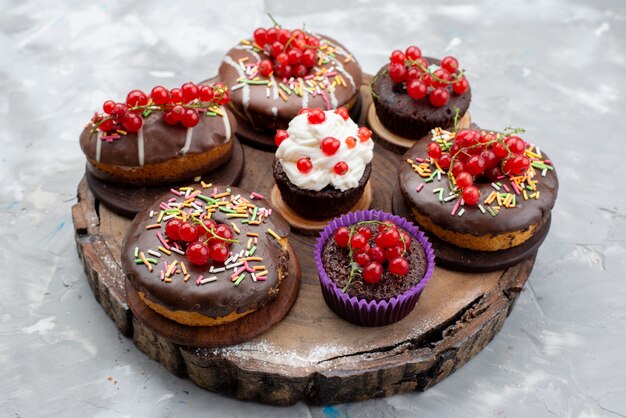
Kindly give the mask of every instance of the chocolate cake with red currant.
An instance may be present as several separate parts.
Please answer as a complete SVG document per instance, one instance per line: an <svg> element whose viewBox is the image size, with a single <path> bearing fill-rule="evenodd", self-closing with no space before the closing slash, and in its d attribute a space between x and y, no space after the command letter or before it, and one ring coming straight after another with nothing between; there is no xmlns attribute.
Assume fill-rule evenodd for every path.
<svg viewBox="0 0 626 418"><path fill-rule="evenodd" d="M388 130L402 137L418 140L435 127L452 127L456 115L463 116L468 110L471 99L471 90L456 58L448 56L441 60L422 56L421 50L415 46L409 46L405 52L397 50L392 52L389 63L382 67L371 82L371 89L377 117Z"/></svg>
<svg viewBox="0 0 626 418"><path fill-rule="evenodd" d="M289 227L285 220L260 195L233 187L207 185L206 188L179 187L164 195L136 217L127 232L122 248L122 265L124 273L145 304L159 314L179 323L192 326L213 326L232 322L270 303L279 294L281 281L289 280L288 267L289 254L287 250Z"/></svg>
<svg viewBox="0 0 626 418"><path fill-rule="evenodd" d="M88 170L100 180L111 183L134 186L155 186L189 180L213 170L226 163L231 156L234 136L237 126L235 118L226 107L229 101L228 88L221 84L197 86L192 83L185 83L182 87L169 90L161 86L154 87L149 95L139 90L132 90L123 104L108 100L103 104L103 112L96 113L80 135L80 145L88 160Z"/></svg>
<svg viewBox="0 0 626 418"><path fill-rule="evenodd" d="M434 269L434 254L430 244L422 232L411 223L402 218L379 211L372 210L348 213L333 221L322 231L315 248L315 258L323 294L326 302L331 309L341 317L356 324L370 326L388 325L405 317L412 311Z"/></svg>
<svg viewBox="0 0 626 418"><path fill-rule="evenodd" d="M371 131L365 127L360 128L350 119L347 109L340 108L333 111L323 111L319 109L304 110L291 121L287 130L279 130L276 135L277 149L273 167L274 178L283 200L291 209L304 218L316 220L328 219L351 210L362 196L372 171L371 163L374 145L371 139Z"/></svg>
<svg viewBox="0 0 626 418"><path fill-rule="evenodd" d="M350 110L358 100L362 77L362 71L357 61L347 49L331 38L301 30L289 30L278 27L256 29L252 38L243 40L226 54L219 69L219 77L231 90L231 109L257 131L268 133L277 129L286 129L288 124L297 114L301 108L321 108L327 110L344 107Z"/></svg>
<svg viewBox="0 0 626 418"><path fill-rule="evenodd" d="M429 138L425 138L412 147L404 156L407 160L398 170L399 185L405 200L420 227L449 244L470 250L495 252L519 246L528 241L543 228L549 218L557 197L558 181L553 163L540 148L523 140L515 129L498 132L474 130L446 131L437 127Z"/></svg>

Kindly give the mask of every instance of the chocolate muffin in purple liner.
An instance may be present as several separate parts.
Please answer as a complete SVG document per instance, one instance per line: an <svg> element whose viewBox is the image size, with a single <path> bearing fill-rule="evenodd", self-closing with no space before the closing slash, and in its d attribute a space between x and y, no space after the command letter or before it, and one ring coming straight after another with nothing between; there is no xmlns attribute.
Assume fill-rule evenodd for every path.
<svg viewBox="0 0 626 418"><path fill-rule="evenodd" d="M322 291L326 303L338 316L350 322L365 326L379 326L391 324L404 318L413 310L434 269L434 253L429 242L422 231L407 220L381 211L369 210L348 213L330 222L321 233L316 245L314 254ZM388 226L389 221L396 226Z"/></svg>

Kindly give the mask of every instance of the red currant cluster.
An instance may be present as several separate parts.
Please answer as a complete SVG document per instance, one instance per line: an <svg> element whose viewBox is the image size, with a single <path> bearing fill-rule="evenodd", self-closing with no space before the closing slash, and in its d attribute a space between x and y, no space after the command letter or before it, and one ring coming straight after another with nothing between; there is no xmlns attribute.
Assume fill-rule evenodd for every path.
<svg viewBox="0 0 626 418"><path fill-rule="evenodd" d="M364 281L373 285L380 281L384 272L384 264L387 263L387 268L390 273L399 276L405 276L409 270L409 263L405 256L412 241L411 235L404 230L399 229L397 225L390 221L362 221L350 227L343 226L335 230L333 238L338 247L349 249L352 262L359 266L361 275ZM351 281L353 276L358 270L353 267L351 271L349 280Z"/></svg>
<svg viewBox="0 0 626 418"><path fill-rule="evenodd" d="M320 39L301 30L295 30L291 31L277 27L267 28L269 29L257 28L254 32L254 41L257 46L273 58L273 61L269 59L262 60L258 65L259 73L266 77L273 73L279 78L300 77L305 77L316 64L317 56L317 51L320 45Z"/></svg>
<svg viewBox="0 0 626 418"><path fill-rule="evenodd" d="M525 154L527 143L519 137L514 135L504 136L500 134L481 132L477 130L461 130L455 136L453 141L442 141L432 142L427 145L428 156L435 160L441 169L448 172L452 182L462 190L462 197L466 204L475 205L479 203L480 192L474 184L478 180L485 178L492 182L509 175L521 175L530 167L531 161Z"/></svg>
<svg viewBox="0 0 626 418"><path fill-rule="evenodd" d="M207 264L211 258L216 262L223 263L229 258L229 247L233 240L234 235L232 230L227 224L218 224L214 221L210 219L206 219L201 222L191 222L173 218L166 222L165 231L169 239L182 243L186 248L186 257L190 263L200 266Z"/></svg>
<svg viewBox="0 0 626 418"><path fill-rule="evenodd" d="M409 46L405 51L395 50L390 54L389 75L394 83L404 83L409 96L415 99L422 99L428 96L430 103L436 107L441 107L448 103L450 96L449 85L456 94L463 94L468 90L469 84L459 67L457 59L449 55L442 59L440 68L431 73L429 69L429 63L422 55L421 50L416 46Z"/></svg>
<svg viewBox="0 0 626 418"><path fill-rule="evenodd" d="M147 117L152 111L162 111L164 120L169 124L173 125L180 123L187 128L196 126L199 121L198 112L210 112L210 108L219 105L226 105L230 99L228 89L223 83L216 83L211 86L205 85L199 85L189 82L171 90L161 86L154 87L149 96L140 90L133 90L127 94L126 103L117 103L111 100L105 101L103 105L103 113L96 113L92 121L98 129L105 132L120 129L130 132L137 132L142 127L143 123L141 116Z"/></svg>
<svg viewBox="0 0 626 418"><path fill-rule="evenodd" d="M322 109L316 108L312 109L304 108L298 112L298 116L306 112L308 124L322 124L326 119L326 115ZM332 137L326 137L321 141L320 148L326 156L333 156L339 149L342 143L339 139ZM299 171L303 174L309 173L313 167L310 157L303 157L298 160L296 165ZM345 161L340 161L334 165L333 170L337 175L343 175L348 172L349 166ZM372 133L367 127L360 127L358 130L358 137L360 142L368 141L371 137ZM289 137L287 130L277 130L275 137L275 142L276 146L280 146L283 141ZM345 120L350 118L347 108L341 107L335 110L335 113L339 115ZM348 149L353 149L357 143L357 139L351 136L344 139Z"/></svg>

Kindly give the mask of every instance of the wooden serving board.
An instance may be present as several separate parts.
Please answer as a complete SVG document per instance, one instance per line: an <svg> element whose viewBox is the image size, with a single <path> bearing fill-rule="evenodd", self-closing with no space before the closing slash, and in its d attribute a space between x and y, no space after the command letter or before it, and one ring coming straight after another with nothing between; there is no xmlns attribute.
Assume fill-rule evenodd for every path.
<svg viewBox="0 0 626 418"><path fill-rule="evenodd" d="M375 328L360 327L342 320L327 307L322 296L311 250L317 237L293 234L289 241L300 260L301 288L293 308L281 322L249 342L220 348L200 349L178 345L155 333L132 315L128 305L120 259L120 248L129 220L117 215L96 201L84 178L78 187L78 202L72 209L78 251L95 297L123 334L132 338L138 348L173 373L187 376L199 386L212 391L229 393L240 399L287 406L301 400L314 404L328 404L357 401L404 392L425 390L451 374L484 348L502 327L533 267L534 257L506 269L489 273L473 274L437 268L414 310L407 318L390 326ZM371 207L391 212L392 193L401 156L376 145L371 179L373 194ZM246 166L239 187L269 196L272 188L272 154L244 145ZM363 108L368 109L369 94L364 85ZM365 121L363 113L359 125Z"/></svg>

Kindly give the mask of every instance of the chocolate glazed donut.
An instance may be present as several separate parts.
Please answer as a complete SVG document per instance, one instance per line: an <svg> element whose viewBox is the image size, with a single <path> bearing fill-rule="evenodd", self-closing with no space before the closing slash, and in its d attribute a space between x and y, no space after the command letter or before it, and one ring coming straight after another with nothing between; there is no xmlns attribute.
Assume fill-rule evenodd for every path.
<svg viewBox="0 0 626 418"><path fill-rule="evenodd" d="M246 63L256 63L264 59L272 59L264 52L256 52L249 46L240 44L228 51L219 69L219 78L229 87L231 100L229 106L237 115L248 120L256 128L260 130L267 130L286 129L290 120L294 118L301 108L327 108L326 101L321 94L311 95L304 92L301 96L294 93L285 96L286 100L281 97L280 79L276 79L273 75L269 77L258 76L262 80L270 80L273 86L245 84L238 88L240 78L246 77L240 61L247 59ZM332 108L343 107L350 109L356 101L362 81L362 72L359 64L343 46L329 37L315 34L322 41L332 45L336 48L335 57L328 56L328 62L315 67L313 69L331 71L341 75L347 85L337 85L333 92L325 91L325 95ZM301 85L308 87L303 79Z"/></svg>

